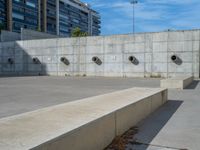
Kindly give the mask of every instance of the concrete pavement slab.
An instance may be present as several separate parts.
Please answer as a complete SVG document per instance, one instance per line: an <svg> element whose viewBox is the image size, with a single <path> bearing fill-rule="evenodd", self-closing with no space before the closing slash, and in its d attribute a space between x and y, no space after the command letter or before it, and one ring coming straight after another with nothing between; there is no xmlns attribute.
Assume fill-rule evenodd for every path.
<svg viewBox="0 0 200 150"><path fill-rule="evenodd" d="M47 77L14 77L0 78L0 118L14 115L50 106L60 104L67 102L89 97L111 92L115 91L129 88L134 87L159 87L159 79L154 79L132 78L115 78L93 77Z"/></svg>

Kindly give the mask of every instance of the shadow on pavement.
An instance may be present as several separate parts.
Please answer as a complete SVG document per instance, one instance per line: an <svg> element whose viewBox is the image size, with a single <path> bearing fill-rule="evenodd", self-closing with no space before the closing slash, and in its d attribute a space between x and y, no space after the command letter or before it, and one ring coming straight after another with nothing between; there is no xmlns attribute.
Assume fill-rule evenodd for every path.
<svg viewBox="0 0 200 150"><path fill-rule="evenodd" d="M161 130L163 128L173 115L176 112L183 102L184 101L174 100L167 100L169 101L165 104L163 106L153 113L147 118L141 122L139 124L139 130L138 134L135 137L136 141L140 142L139 143L131 146L131 149L133 150L137 149L138 150L145 150L154 146L149 145L151 142ZM157 148L165 148L161 146L161 147L158 146ZM145 144L140 144L143 143Z"/></svg>
<svg viewBox="0 0 200 150"><path fill-rule="evenodd" d="M194 80L190 85L185 88L188 89L196 89L199 83L199 81L198 80Z"/></svg>

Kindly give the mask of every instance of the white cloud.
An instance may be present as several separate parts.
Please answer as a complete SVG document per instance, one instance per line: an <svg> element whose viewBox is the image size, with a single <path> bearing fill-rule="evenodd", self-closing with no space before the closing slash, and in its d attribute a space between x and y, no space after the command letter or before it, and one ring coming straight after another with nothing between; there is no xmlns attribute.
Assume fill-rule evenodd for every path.
<svg viewBox="0 0 200 150"><path fill-rule="evenodd" d="M141 31L156 31L165 30L169 28L179 29L188 28L186 29L195 28L200 28L200 17L199 13L200 7L200 0L139 0L139 3L135 7L136 30ZM110 30L112 32L117 33L123 31L123 28L129 28L131 33L132 13L132 6L129 1L121 0L93 0L93 7L104 11L101 11L102 16L105 17L103 23L103 28L106 32ZM112 21L115 25L116 23L117 28L113 29ZM120 31L116 30L120 28ZM117 18L115 17L117 13ZM109 10L109 14L107 14L108 12ZM125 32L128 30L124 30Z"/></svg>
<svg viewBox="0 0 200 150"><path fill-rule="evenodd" d="M147 0L144 2L149 3L158 4L173 5L185 5L199 2L199 0Z"/></svg>

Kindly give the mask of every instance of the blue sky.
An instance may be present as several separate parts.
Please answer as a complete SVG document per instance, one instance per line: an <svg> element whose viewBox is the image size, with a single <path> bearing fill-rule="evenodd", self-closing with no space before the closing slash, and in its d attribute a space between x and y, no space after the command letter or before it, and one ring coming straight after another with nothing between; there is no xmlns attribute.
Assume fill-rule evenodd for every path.
<svg viewBox="0 0 200 150"><path fill-rule="evenodd" d="M135 7L135 32L148 32L163 31L169 29L177 30L186 29L193 29L200 28L200 0L139 0L139 3ZM129 2L129 0L81 0L90 4L91 4L92 8L96 10L100 13L101 17L102 25L101 23L102 29L102 35L118 34L127 33L132 33L132 7Z"/></svg>

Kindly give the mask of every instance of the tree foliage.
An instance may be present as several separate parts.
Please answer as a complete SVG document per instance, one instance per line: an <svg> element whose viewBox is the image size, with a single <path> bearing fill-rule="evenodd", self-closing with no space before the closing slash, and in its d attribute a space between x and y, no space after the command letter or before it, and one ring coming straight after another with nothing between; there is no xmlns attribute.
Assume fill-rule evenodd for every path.
<svg viewBox="0 0 200 150"><path fill-rule="evenodd" d="M74 37L83 37L88 36L88 33L86 32L80 31L82 30L78 27L77 27L73 29L71 33L71 36Z"/></svg>

